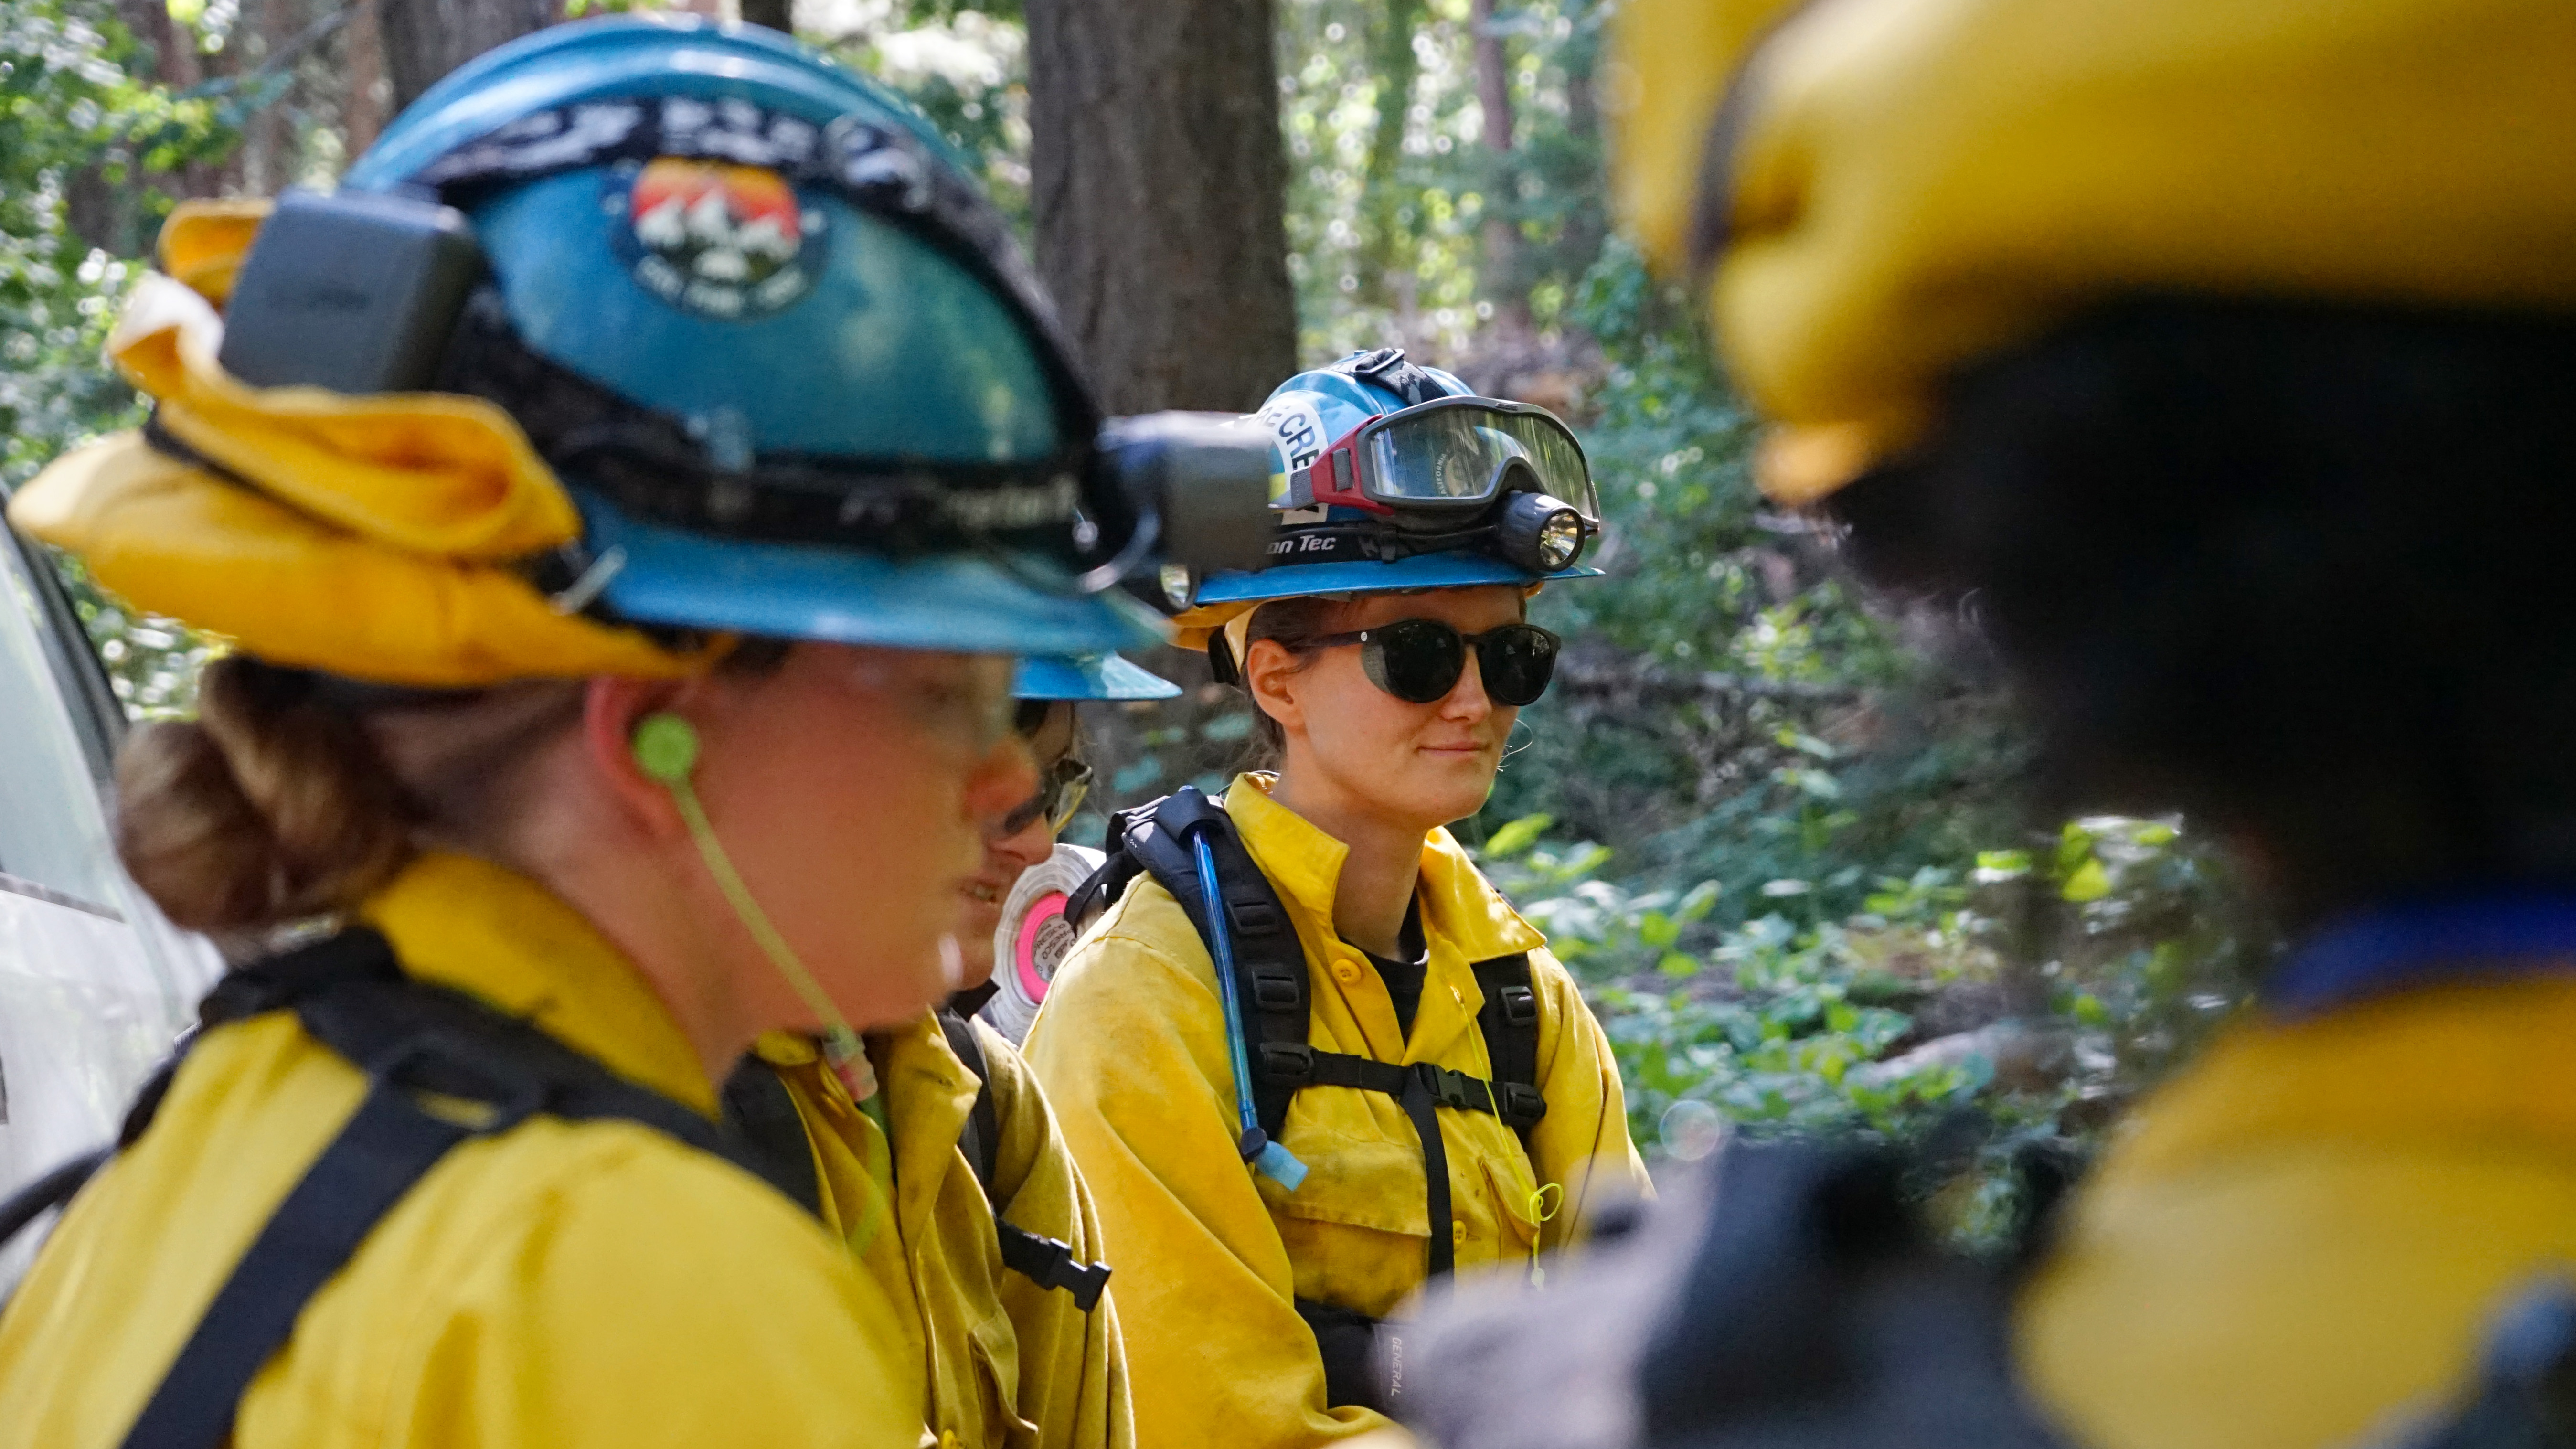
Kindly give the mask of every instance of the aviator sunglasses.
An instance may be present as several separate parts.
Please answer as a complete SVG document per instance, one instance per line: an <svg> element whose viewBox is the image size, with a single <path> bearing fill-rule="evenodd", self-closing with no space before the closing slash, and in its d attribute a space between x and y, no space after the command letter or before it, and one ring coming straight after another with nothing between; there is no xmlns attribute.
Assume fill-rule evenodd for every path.
<svg viewBox="0 0 2576 1449"><path fill-rule="evenodd" d="M1060 834L1084 802L1093 779L1093 772L1087 762L1071 757L1060 760L1045 770L1038 793L1006 815L998 827L998 835L1005 837L1017 834L1042 817L1046 820L1050 834Z"/></svg>
<svg viewBox="0 0 2576 1449"><path fill-rule="evenodd" d="M1445 698L1462 677L1469 648L1474 649L1484 690L1495 702L1516 707L1534 703L1549 686L1561 641L1552 631L1526 623L1512 623L1470 637L1440 619L1412 618L1361 631L1321 636L1310 642L1314 648L1359 644L1365 673L1378 688L1407 703L1430 704Z"/></svg>

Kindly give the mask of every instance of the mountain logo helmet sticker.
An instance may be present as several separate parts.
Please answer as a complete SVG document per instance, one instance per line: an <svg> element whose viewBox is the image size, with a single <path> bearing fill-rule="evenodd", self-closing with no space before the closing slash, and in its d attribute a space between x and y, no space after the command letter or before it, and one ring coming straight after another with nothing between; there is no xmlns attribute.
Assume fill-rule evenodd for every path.
<svg viewBox="0 0 2576 1449"><path fill-rule="evenodd" d="M612 209L625 215L618 251L639 283L663 301L690 312L729 321L769 315L790 305L810 292L827 218L819 209L806 209L785 177L766 168L662 155L636 169L621 167L611 174L624 189L622 204L612 197Z"/></svg>

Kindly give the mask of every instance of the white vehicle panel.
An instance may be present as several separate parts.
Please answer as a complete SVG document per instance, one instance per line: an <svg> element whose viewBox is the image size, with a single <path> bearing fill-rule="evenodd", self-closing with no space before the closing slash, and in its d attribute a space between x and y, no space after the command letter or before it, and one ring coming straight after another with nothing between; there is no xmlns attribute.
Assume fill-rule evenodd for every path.
<svg viewBox="0 0 2576 1449"><path fill-rule="evenodd" d="M70 621L12 539L0 534L0 1197L67 1159L111 1142L134 1091L192 1018L195 1003L222 969L210 944L170 926L116 862L103 800L107 742L121 730L121 720L100 718L113 704L102 688L79 688L85 641L64 638ZM0 1288L14 1280L34 1251L32 1232L0 1254Z"/></svg>

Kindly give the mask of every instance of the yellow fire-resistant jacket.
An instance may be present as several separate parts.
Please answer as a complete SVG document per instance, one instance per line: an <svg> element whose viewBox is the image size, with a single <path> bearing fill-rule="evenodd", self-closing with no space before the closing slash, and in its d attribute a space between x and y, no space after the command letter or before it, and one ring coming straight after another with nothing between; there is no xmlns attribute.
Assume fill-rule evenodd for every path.
<svg viewBox="0 0 2576 1449"><path fill-rule="evenodd" d="M867 1175L863 1116L808 1040L781 1032L762 1037L755 1050L785 1079L813 1146L826 1221L855 1245L871 1278L899 1308L904 1371L927 1392L928 1425L942 1449L1128 1449L1134 1444L1124 1350L1110 1293L1085 1315L1065 1291L1046 1289L1001 1265L991 1203L958 1145L979 1083L928 1014L908 1027L868 1036L892 1129L896 1200L890 1222ZM1024 1060L1004 1039L977 1023L998 1123L993 1191L1014 1226L1068 1243L1082 1262L1101 1259L1101 1230L1075 1165Z"/></svg>
<svg viewBox="0 0 2576 1449"><path fill-rule="evenodd" d="M2576 1262L2576 980L2535 978L2424 989L2347 1007L2305 1023L2245 1028L2137 1110L2137 1134L2117 1146L2072 1208L2064 1239L2021 1307L2019 1353L2035 1388L2081 1442L2096 1449L2304 1449L2358 1443L2392 1413L2428 1406L2471 1383L2477 1348L2500 1301L2534 1275Z"/></svg>
<svg viewBox="0 0 2576 1449"><path fill-rule="evenodd" d="M312 1297L288 1342L243 1396L234 1442L240 1449L433 1446L443 1449L625 1449L662 1443L905 1448L922 1442L920 1390L886 1355L895 1309L812 1217L746 1172L635 1123L539 1118L455 1148L379 1223L344 1270ZM143 1139L78 1196L0 1321L0 1447L79 1449L117 1445L216 1291L279 1202L361 1100L363 1077L281 1012L221 1027L196 1046ZM582 918L526 879L456 855L418 860L365 911L413 975L480 995L635 1081L712 1115L716 1092L679 1028L624 959Z"/></svg>
<svg viewBox="0 0 2576 1449"><path fill-rule="evenodd" d="M1346 847L1269 799L1264 778L1239 776L1224 803L1251 855L1277 889L1304 946L1310 970L1312 1047L1406 1064L1427 1061L1490 1080L1471 962L1528 951L1540 1010L1538 1080L1549 1110L1533 1132L1535 1164L1511 1129L1487 1113L1439 1112L1449 1162L1454 1222L1428 1224L1421 1143L1394 1097L1319 1086L1296 1094L1281 1140L1311 1171L1294 1195L1242 1165L1227 1030L1210 956L1172 895L1141 877L1064 961L1026 1048L1098 1203L1128 1336L1139 1444L1154 1449L1283 1449L1353 1436L1388 1422L1363 1408L1328 1408L1319 1349L1292 1301L1304 1297L1384 1317L1425 1280L1427 1233L1451 1233L1459 1271L1526 1270L1536 1249L1564 1244L1609 1196L1645 1193L1648 1179L1627 1134L1622 1090L1607 1042L1564 969L1442 830L1425 841L1418 894L1429 968L1411 1039L1401 1038L1390 995L1364 956L1336 938L1331 911Z"/></svg>

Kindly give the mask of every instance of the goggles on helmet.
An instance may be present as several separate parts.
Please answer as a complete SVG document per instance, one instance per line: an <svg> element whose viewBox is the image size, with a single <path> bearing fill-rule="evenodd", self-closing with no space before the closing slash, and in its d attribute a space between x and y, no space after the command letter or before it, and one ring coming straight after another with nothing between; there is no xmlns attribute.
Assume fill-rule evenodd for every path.
<svg viewBox="0 0 2576 1449"><path fill-rule="evenodd" d="M1301 530L1287 553L1274 543L1272 563L1338 561L1343 558L1383 561L1460 548L1488 551L1541 575L1571 567L1598 531L1599 501L1580 442L1556 416L1534 405L1463 396L1439 398L1372 418L1322 451L1309 466L1292 474L1273 508L1347 507L1378 517L1380 525Z"/></svg>
<svg viewBox="0 0 2576 1449"><path fill-rule="evenodd" d="M1310 466L1289 476L1285 506L1339 505L1381 514L1437 516L1479 512L1502 494L1514 472L1527 472L1530 490L1569 500L1587 517L1598 517L1598 503L1583 450L1571 430L1543 407L1476 397L1441 398L1372 418L1323 451Z"/></svg>

